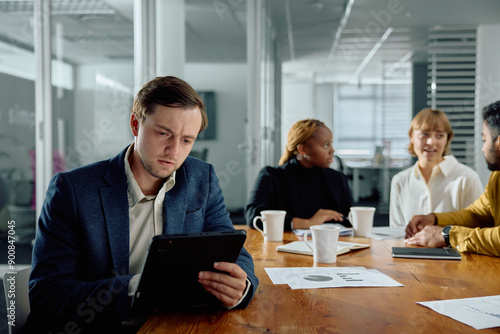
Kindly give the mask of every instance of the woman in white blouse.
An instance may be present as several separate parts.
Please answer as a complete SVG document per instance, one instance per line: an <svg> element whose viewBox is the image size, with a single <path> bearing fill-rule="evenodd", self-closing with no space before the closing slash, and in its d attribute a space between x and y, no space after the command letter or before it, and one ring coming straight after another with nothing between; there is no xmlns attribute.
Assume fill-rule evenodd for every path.
<svg viewBox="0 0 500 334"><path fill-rule="evenodd" d="M446 155L450 149L450 142L454 135L448 119L442 111L436 109L426 108L419 112L412 121L409 132L410 143L408 149L411 155L417 157L418 161L411 167L395 175L391 181L390 204L390 227L405 227L413 216L419 214L428 214L434 212L442 212L455 211L466 207L476 200L484 191L483 187L478 175L473 169L458 162L454 156Z"/></svg>

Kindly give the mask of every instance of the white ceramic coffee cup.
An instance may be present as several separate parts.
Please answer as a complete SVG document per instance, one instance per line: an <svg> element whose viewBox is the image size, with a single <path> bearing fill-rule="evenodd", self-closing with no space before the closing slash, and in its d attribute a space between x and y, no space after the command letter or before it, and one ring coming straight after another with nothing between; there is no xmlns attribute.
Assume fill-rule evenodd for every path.
<svg viewBox="0 0 500 334"><path fill-rule="evenodd" d="M374 207L361 207L351 207L348 217L353 227L355 236L366 237L370 236L372 230L373 224L374 215L376 208Z"/></svg>
<svg viewBox="0 0 500 334"><path fill-rule="evenodd" d="M253 224L254 228L261 232L264 237L265 241L283 241L284 223L286 211L278 210L265 210L261 212L261 216L256 216L253 220ZM261 220L263 224L263 229L261 229L256 225L257 220Z"/></svg>
<svg viewBox="0 0 500 334"><path fill-rule="evenodd" d="M310 230L304 234L304 239L306 244L313 252L313 256L314 262L321 263L335 263L337 258L337 248L340 229L339 227L328 224L323 224L321 225L316 225L310 226ZM307 239L307 238L310 233L312 236L312 245Z"/></svg>

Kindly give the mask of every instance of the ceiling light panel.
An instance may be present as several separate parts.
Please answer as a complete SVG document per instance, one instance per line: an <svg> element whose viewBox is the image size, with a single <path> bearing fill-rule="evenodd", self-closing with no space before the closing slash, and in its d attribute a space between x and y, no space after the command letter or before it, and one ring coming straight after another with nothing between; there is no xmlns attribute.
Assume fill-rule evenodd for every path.
<svg viewBox="0 0 500 334"><path fill-rule="evenodd" d="M51 12L54 15L74 15L97 14L115 15L115 10L101 0L50 0ZM14 15L33 15L33 1L0 1L0 11Z"/></svg>

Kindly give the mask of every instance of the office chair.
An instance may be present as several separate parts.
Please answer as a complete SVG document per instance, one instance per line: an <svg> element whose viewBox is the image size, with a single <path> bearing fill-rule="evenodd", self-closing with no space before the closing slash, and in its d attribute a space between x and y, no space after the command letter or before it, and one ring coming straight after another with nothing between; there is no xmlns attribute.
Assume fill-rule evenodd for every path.
<svg viewBox="0 0 500 334"><path fill-rule="evenodd" d="M331 168L342 173L344 173L344 166L342 160L339 156L335 155L334 154L333 160L333 164L332 162Z"/></svg>
<svg viewBox="0 0 500 334"><path fill-rule="evenodd" d="M195 151L193 150L189 153L189 157L190 156L197 158L201 160L206 161L208 153L208 148L205 148L199 151Z"/></svg>
<svg viewBox="0 0 500 334"><path fill-rule="evenodd" d="M15 326L8 325L9 334L15 334L20 333L30 312L30 307L28 293L29 289L28 287L29 277L31 270L31 266L17 271L15 278L15 298L11 298L15 301ZM11 281L7 280L14 275L7 272L3 277L3 282L7 311L7 315L9 315L10 300L9 295ZM11 318L7 318L7 322L9 322Z"/></svg>

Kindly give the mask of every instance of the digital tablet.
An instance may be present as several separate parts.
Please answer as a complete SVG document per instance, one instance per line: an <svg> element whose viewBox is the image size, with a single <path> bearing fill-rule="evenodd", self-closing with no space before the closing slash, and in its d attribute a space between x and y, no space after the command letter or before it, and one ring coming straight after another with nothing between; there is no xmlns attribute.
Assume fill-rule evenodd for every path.
<svg viewBox="0 0 500 334"><path fill-rule="evenodd" d="M455 249L446 247L447 248L426 248L404 247L392 247L392 251L393 257L398 258L411 258L434 259L442 259L457 260L461 260L461 256L459 252Z"/></svg>
<svg viewBox="0 0 500 334"><path fill-rule="evenodd" d="M213 266L214 262L230 262L235 263L246 239L246 232L242 230L234 230L232 231L220 231L156 236L152 239L142 272L138 287L132 301L132 311L133 315L156 309L181 308L220 305L219 301L205 290L198 281L198 272L203 271L216 271Z"/></svg>

